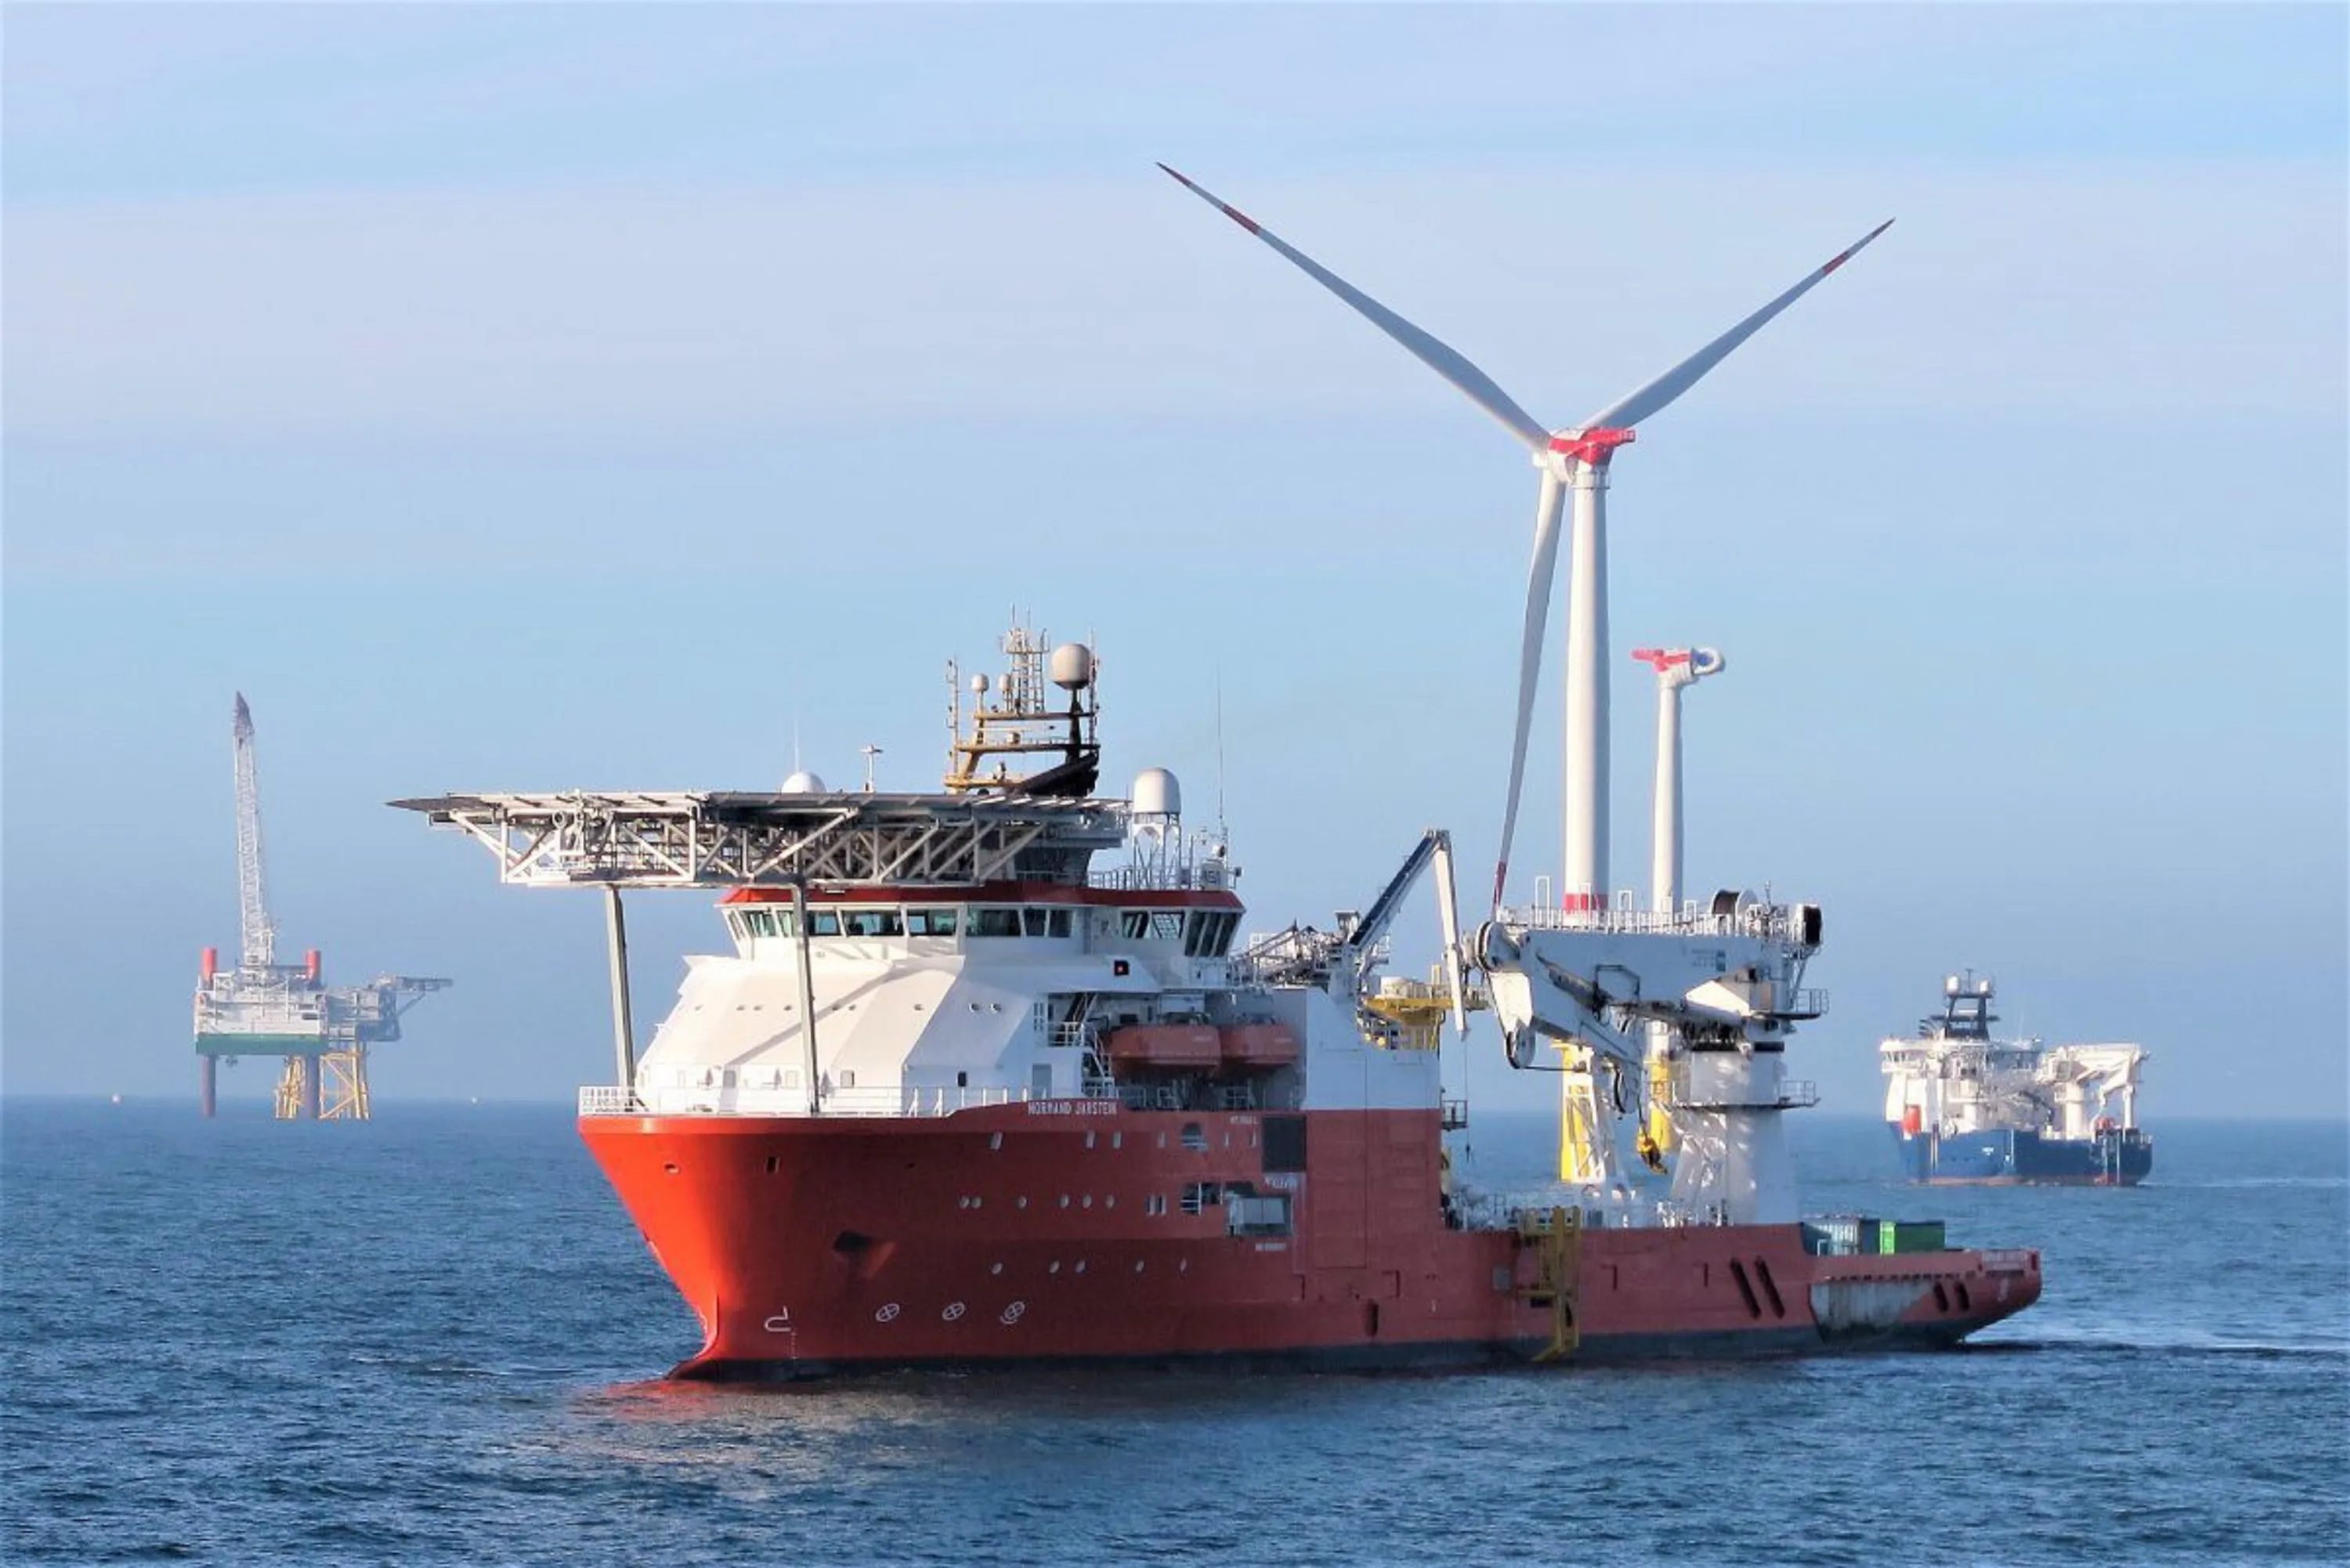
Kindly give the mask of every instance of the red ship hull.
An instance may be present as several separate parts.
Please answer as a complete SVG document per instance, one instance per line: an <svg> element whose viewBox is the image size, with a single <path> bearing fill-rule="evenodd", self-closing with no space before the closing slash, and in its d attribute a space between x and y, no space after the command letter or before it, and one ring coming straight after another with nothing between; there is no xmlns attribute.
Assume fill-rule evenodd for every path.
<svg viewBox="0 0 2350 1568"><path fill-rule="evenodd" d="M914 1119L630 1116L582 1117L582 1136L704 1329L704 1344L673 1376L778 1380L866 1369L1089 1361L1161 1363L1216 1359L1255 1365L1373 1368L1515 1362L1794 1354L1852 1347L1944 1346L2033 1303L2041 1290L2036 1252L1813 1256L1796 1225L1585 1229L1565 1237L1456 1226L1441 1196L1440 1116L1433 1111L1314 1112L1296 1119L1233 1113L1130 1112L1104 1102L1040 1100ZM1233 1234L1218 1192L1289 1196L1288 1231ZM1267 1122L1304 1121L1303 1147L1268 1171Z"/></svg>

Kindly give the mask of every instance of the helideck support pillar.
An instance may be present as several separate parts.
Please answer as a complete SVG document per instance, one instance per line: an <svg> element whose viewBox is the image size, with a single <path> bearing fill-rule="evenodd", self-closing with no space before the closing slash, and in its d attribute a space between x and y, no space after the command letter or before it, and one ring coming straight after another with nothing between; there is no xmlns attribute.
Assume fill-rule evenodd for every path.
<svg viewBox="0 0 2350 1568"><path fill-rule="evenodd" d="M619 886L608 883L604 887L608 921L608 950L612 999L617 1082L623 1090L632 1088L634 1069L633 1030L624 916Z"/></svg>

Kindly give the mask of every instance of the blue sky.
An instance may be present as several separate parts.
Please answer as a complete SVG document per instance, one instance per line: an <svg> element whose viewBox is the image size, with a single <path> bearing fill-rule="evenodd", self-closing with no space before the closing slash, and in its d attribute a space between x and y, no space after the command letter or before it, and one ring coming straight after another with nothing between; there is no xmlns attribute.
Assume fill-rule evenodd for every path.
<svg viewBox="0 0 2350 1568"><path fill-rule="evenodd" d="M1690 878L1823 901L1834 1012L1799 1043L1834 1111L1874 1107L1876 1036L1907 1028L1950 967L1993 971L2022 1028L2150 1045L2149 1115L2344 1114L2345 577L2345 17L2335 7L11 7L5 61L5 1087L183 1095L194 952L235 940L226 715L234 689L254 701L280 927L345 977L389 969L458 977L377 1064L380 1094L559 1097L606 1070L598 916L592 900L497 888L484 857L379 805L445 788L769 785L803 753L837 783L875 741L887 784L927 786L942 761L941 661L982 657L1012 603L1102 646L1113 777L1163 762L1211 799L1222 688L1225 793L1252 909L1265 926L1360 904L1430 823L1491 863L1533 486L1516 449L1447 388L1150 168L1169 160L1476 358L1541 418L1564 425L1684 354L1886 215L1896 228L1663 416L1619 459L1611 499L1617 880L1644 871L1649 689L1623 650L1657 640L1719 645L1731 667L1689 699ZM639 901L639 1012L659 1014L682 951L713 943L715 919L689 895ZM1556 857L1555 732L1538 750L1520 864ZM1539 1101L1548 1081L1509 1083L1482 1034L1479 1095Z"/></svg>

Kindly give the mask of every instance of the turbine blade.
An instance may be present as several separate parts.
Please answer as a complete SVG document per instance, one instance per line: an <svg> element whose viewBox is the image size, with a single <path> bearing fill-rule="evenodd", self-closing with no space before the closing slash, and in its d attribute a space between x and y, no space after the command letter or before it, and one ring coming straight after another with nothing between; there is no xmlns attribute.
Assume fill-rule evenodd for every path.
<svg viewBox="0 0 2350 1568"><path fill-rule="evenodd" d="M1495 910L1501 907L1518 812L1545 636L1548 607L1555 578L1565 490L1555 472L1544 469L1525 604L1513 743L1492 900Z"/></svg>
<svg viewBox="0 0 2350 1568"><path fill-rule="evenodd" d="M1547 449L1551 433L1516 403L1492 379L1459 352L1356 288L1180 172L1162 162L1158 167L1315 279L1441 376L1503 424L1529 447L1538 452Z"/></svg>
<svg viewBox="0 0 2350 1568"><path fill-rule="evenodd" d="M1669 405L1748 338L1889 228L1893 220L1888 219L1804 278L1681 363L1585 420L1580 429L1636 426Z"/></svg>

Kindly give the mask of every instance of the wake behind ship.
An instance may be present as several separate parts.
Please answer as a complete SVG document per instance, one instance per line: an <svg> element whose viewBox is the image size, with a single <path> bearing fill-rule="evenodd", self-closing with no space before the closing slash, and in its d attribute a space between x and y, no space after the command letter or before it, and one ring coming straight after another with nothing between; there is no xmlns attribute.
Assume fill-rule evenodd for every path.
<svg viewBox="0 0 2350 1568"><path fill-rule="evenodd" d="M399 803L488 844L508 882L603 888L611 919L619 1079L580 1092L580 1133L701 1324L704 1342L675 1372L697 1378L793 1378L862 1369L1089 1362L1370 1368L1950 1345L2037 1299L2038 1253L1947 1250L1936 1227L1800 1221L1781 1117L1816 1096L1783 1069L1794 1022L1816 1011L1799 981L1820 940L1819 910L1742 898L1668 914L1609 909L1505 910L1464 944L1453 920L1449 838L1430 832L1361 911L1250 938L1223 831L1187 831L1173 775L1147 769L1125 799L1100 796L1096 659L1082 644L1051 649L1015 627L1001 680L955 679L950 772L938 794L835 791L803 773L780 792L452 796ZM1563 1046L1587 1069L1644 1068L1644 1035L1669 1032L1657 1089L1674 1147L1671 1187L1514 1199L1454 1182L1446 1144L1468 1116L1440 1087L1440 1020L1463 1026L1468 970L1482 976L1513 1065ZM677 1004L639 1060L630 1048L622 888L720 888L733 952L692 958ZM1383 974L1389 931L1419 879L1434 870L1448 958L1430 985Z"/></svg>

